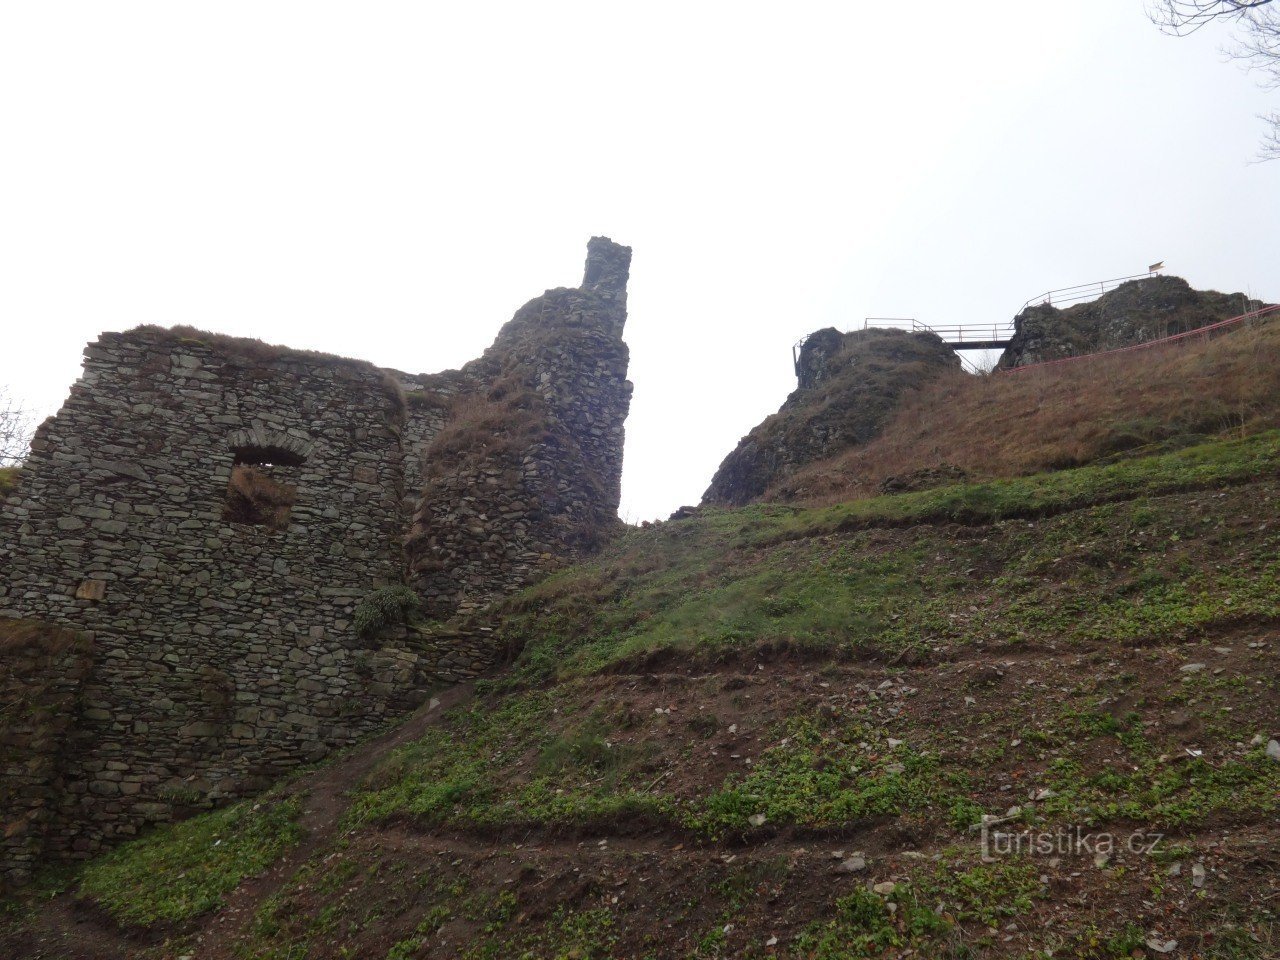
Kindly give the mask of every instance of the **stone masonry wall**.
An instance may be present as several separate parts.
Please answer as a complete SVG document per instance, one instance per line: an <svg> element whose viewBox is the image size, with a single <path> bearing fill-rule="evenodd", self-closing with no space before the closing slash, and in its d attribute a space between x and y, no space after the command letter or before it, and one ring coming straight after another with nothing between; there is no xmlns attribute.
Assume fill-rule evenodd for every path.
<svg viewBox="0 0 1280 960"><path fill-rule="evenodd" d="M2 611L75 627L94 635L101 655L84 688L80 727L93 748L71 759L59 828L50 829L49 848L85 851L173 812L173 797L205 804L266 785L290 768L353 740L383 721L394 697L371 690L374 653L353 643L348 626L355 604L374 586L401 580L399 401L381 372L372 366L143 329L126 334L107 334L86 350L84 374L59 414L38 430L18 497L9 499L1 520ZM289 522L282 531L223 519L233 462L244 457L297 463L263 468L298 488Z"/></svg>
<svg viewBox="0 0 1280 960"><path fill-rule="evenodd" d="M81 690L93 662L91 641L75 632L25 620L0 620L0 650L6 667L0 674L0 866L0 890L26 881L38 866L44 851L44 840L61 797L67 792L67 760L71 756Z"/></svg>
<svg viewBox="0 0 1280 960"><path fill-rule="evenodd" d="M421 590L430 612L441 620L473 611L592 546L617 517L624 420L631 391L622 334L629 249L598 237L591 242L584 287L551 291L522 308L483 357L461 370L422 376L380 370L368 364L176 328L105 334L85 351L84 371L59 414L39 428L18 490L0 506L0 617L26 618L73 629L93 644L92 666L76 682L58 772L33 834L0 851L0 873L20 874L33 856L83 856L146 825L264 788L292 768L346 745L420 701L431 682L475 676L498 656L498 642L481 623L464 619L361 641L350 624L358 602L379 586L409 582ZM28 669L55 687L66 672L58 660L35 658ZM6 769L0 789L37 790ZM271 511L245 513L264 488Z"/></svg>
<svg viewBox="0 0 1280 960"><path fill-rule="evenodd" d="M592 239L582 288L551 290L521 308L482 357L462 368L432 405L410 395L410 421L431 418L430 427L412 427L425 441L420 460L424 465L424 484L407 545L411 582L424 597L429 613L441 617L476 611L554 567L590 551L617 521L623 448L623 427L633 387L627 379L628 351L622 337L626 316L626 289L631 251L604 238Z"/></svg>

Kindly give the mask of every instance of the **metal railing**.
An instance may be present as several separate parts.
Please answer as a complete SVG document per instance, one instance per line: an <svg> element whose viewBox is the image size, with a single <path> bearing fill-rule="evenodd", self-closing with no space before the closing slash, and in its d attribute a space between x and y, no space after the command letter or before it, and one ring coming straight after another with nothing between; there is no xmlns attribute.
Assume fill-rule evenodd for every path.
<svg viewBox="0 0 1280 960"><path fill-rule="evenodd" d="M998 349L1008 344L1016 332L1016 319L990 324L931 325L913 318L891 317L864 317L864 330L873 326L937 334L948 345L959 348L969 347L975 349L986 347ZM1039 305L1062 307L1077 304L1100 297L1126 283L1158 276L1160 270L1149 270L1144 273L1081 284L1050 290L1031 298L1017 312L1018 316L1029 307ZM808 336L793 344L793 365L798 370L799 353Z"/></svg>
<svg viewBox="0 0 1280 960"><path fill-rule="evenodd" d="M873 324L878 327L919 330L919 322L914 318L882 317L865 317L863 329L869 329Z"/></svg>
<svg viewBox="0 0 1280 960"><path fill-rule="evenodd" d="M959 345L983 343L1006 343L1013 335L1016 329L1013 320L994 324L969 324L936 326L919 323L913 327L913 332L931 332L937 335L950 345Z"/></svg>
<svg viewBox="0 0 1280 960"><path fill-rule="evenodd" d="M1158 271L1149 271L1145 273L1082 284L1050 290L1029 299L1023 304L1018 313L1032 306L1046 304L1052 306L1067 305L1081 302L1099 297L1125 283L1132 281L1151 278L1158 275Z"/></svg>

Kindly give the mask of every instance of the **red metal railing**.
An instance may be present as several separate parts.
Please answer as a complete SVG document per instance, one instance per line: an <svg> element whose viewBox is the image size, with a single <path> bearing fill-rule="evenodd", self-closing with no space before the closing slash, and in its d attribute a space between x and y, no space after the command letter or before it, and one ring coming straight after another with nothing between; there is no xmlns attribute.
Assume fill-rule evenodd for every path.
<svg viewBox="0 0 1280 960"><path fill-rule="evenodd" d="M1272 305L1208 325L1166 337L1104 351L1010 368L1005 372L1010 373L1065 364L1102 357L1157 347L1197 337L1209 337L1218 332L1229 329L1253 320L1273 317L1280 314L1280 305Z"/></svg>

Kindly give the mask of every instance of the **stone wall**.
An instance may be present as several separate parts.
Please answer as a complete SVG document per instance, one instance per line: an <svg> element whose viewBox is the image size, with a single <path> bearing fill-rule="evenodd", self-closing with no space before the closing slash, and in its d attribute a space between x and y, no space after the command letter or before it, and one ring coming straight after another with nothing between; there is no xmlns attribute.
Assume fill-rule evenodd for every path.
<svg viewBox="0 0 1280 960"><path fill-rule="evenodd" d="M419 701L430 683L475 676L498 656L497 643L483 625L459 623L360 640L350 624L358 602L379 586L411 582L421 588L431 613L442 619L473 611L595 543L617 514L624 421L630 396L622 331L629 250L597 237L589 247L588 282L582 289L552 291L522 308L483 357L460 371L418 376L379 369L368 364L177 328L106 334L85 350L84 372L59 414L39 428L19 487L0 510L0 616L32 618L81 631L96 647L92 670L80 681L61 790L40 825L47 854L83 854L152 822L263 788L292 768L348 744ZM51 683L62 673L56 662L41 661Z"/></svg>
<svg viewBox="0 0 1280 960"><path fill-rule="evenodd" d="M0 890L26 881L39 865L49 830L56 827L55 812L70 786L67 779L68 760L75 752L74 738L82 685L93 665L92 643L82 634L32 621L0 620L0 651L5 669L0 674L0 866Z"/></svg>
<svg viewBox="0 0 1280 960"><path fill-rule="evenodd" d="M627 375L628 351L623 339L630 249L597 237L591 241L583 287L551 290L522 307L485 353L444 384L448 396L431 404L411 393L411 419L416 405L432 418L429 427L411 426L414 435L427 438L421 455L424 483L407 544L411 580L434 616L473 612L551 569L595 548L618 522L624 426L632 389Z"/></svg>
<svg viewBox="0 0 1280 960"><path fill-rule="evenodd" d="M385 719L389 697L372 692L372 653L354 644L348 626L356 603L375 586L401 580L400 399L381 371L369 365L162 330L145 329L106 335L86 350L84 374L59 414L39 428L18 495L6 502L0 539L0 604L5 612L75 627L95 637L100 656L83 688L78 726L91 748L71 758L61 816L67 828L50 830L50 849L87 850L173 812L173 797L203 805L264 786L298 764L352 741ZM228 485L237 460L296 488L288 522L279 530L227 520Z"/></svg>

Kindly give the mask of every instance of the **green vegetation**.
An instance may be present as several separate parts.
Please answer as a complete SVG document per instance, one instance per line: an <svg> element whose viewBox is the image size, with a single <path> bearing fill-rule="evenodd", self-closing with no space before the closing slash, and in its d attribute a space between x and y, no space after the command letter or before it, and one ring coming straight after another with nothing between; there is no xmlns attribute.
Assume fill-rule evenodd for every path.
<svg viewBox="0 0 1280 960"><path fill-rule="evenodd" d="M1029 911L1042 893L1033 863L1006 861L964 868L963 864L950 864L931 873L923 871L883 895L862 886L835 901L832 920L813 925L796 940L798 955L819 960L854 960L882 956L887 949L913 947L930 956L965 956L969 953L934 952L961 943L959 924L973 921L991 928Z"/></svg>
<svg viewBox="0 0 1280 960"><path fill-rule="evenodd" d="M1251 481L1274 470L1280 458L1280 431L1271 431L1246 439L1208 443L1160 456L1126 460L1104 466L1089 466L1026 477L944 487L924 491L856 500L830 507L795 512L776 526L773 537L811 536L863 527L937 522L988 523L1009 518L1043 517L1098 504L1188 490L1213 489ZM767 535L755 537L756 542L769 541Z"/></svg>
<svg viewBox="0 0 1280 960"><path fill-rule="evenodd" d="M145 837L129 842L90 862L81 874L80 893L97 901L121 923L140 925L187 920L213 909L245 878L264 871L289 847L302 839L297 821L302 800L295 796L282 799L264 798L257 802L247 801L189 820L160 827Z"/></svg>
<svg viewBox="0 0 1280 960"><path fill-rule="evenodd" d="M549 677L581 676L651 660L665 652L712 661L756 646L808 650L830 657L900 652L927 639L930 643L1021 642L1035 637L1084 641L1191 635L1216 623L1280 616L1280 573L1274 533L1251 531L1242 557L1232 517L1208 502L1189 513L1169 509L1159 500L1178 491L1219 490L1273 474L1280 459L1280 432L1245 440L1227 441L1157 457L1034 477L888 496L810 511L769 505L719 511L630 533L599 558L561 573L507 603L502 632L523 649L512 682L538 683ZM951 522L994 524L983 537L957 536ZM1038 517L1035 529L1006 518Z"/></svg>
<svg viewBox="0 0 1280 960"><path fill-rule="evenodd" d="M964 808L964 789L967 785L954 776L943 776L937 760L905 746L868 756L869 741L874 739L873 731L858 725L843 725L836 736L825 734L813 718L798 718L790 722L780 744L765 751L748 776L732 779L708 797L688 820L691 825L712 836L744 831L753 816L764 816L767 823L825 827L846 827L871 818ZM959 826L975 822L980 811L974 808Z"/></svg>
<svg viewBox="0 0 1280 960"><path fill-rule="evenodd" d="M19 467L0 467L0 497L4 497L17 488L21 472Z"/></svg>
<svg viewBox="0 0 1280 960"><path fill-rule="evenodd" d="M1060 474L926 491L820 509L762 506L714 511L628 533L592 561L570 568L502 604L495 626L521 652L513 670L478 684L474 700L424 723L422 736L388 754L356 788L336 834L258 912L245 957L295 960L323 943L334 956L376 955L398 960L421 955L574 959L678 954L692 958L791 956L830 960L892 956L1126 956L1172 916L1194 925L1258 878L1232 843L1280 814L1280 769L1254 737L1269 730L1276 694L1272 627L1280 618L1280 526L1274 524L1280 433ZM297 798L234 807L162 829L87 866L79 888L124 923L145 925L185 920L215 908L241 879L267 867L297 838ZM1017 806L1010 822L1045 828L1071 824L1164 831L1171 839L1151 856L1119 855L1109 864L1014 857L979 864L972 824ZM412 593L392 586L367 597L355 619L363 631L414 616ZM1184 947L1207 957L1247 956L1250 942L1224 929L1214 944L1193 944L1183 928ZM1205 862L1214 899L1197 896L1190 880L1190 863ZM1046 883L1056 899L1054 929L1039 926ZM855 850L868 852L862 870L838 872L836 863ZM1273 917L1249 913L1238 925L1262 936Z"/></svg>
<svg viewBox="0 0 1280 960"><path fill-rule="evenodd" d="M1273 816L1280 812L1280 767L1259 748L1240 760L1225 760L1215 767L1200 757L1182 757L1171 763L1166 759L1148 755L1135 765L1085 775L1079 763L1065 759L1052 766L1047 781L1055 793L1040 810L1043 816L1083 823L1126 821L1164 828L1198 824L1218 814Z"/></svg>
<svg viewBox="0 0 1280 960"><path fill-rule="evenodd" d="M404 585L390 585L379 588L360 601L354 612L353 625L358 635L365 638L377 635L381 630L390 625L408 622L420 609L420 599L412 589Z"/></svg>
<svg viewBox="0 0 1280 960"><path fill-rule="evenodd" d="M658 796L626 788L622 783L635 756L616 755L587 729L557 736L551 723L556 698L542 693L509 698L497 705L481 705L451 714L449 726L433 728L419 741L392 754L371 778L369 789L357 795L349 813L353 823L406 815L422 822L474 827L543 824L566 826L606 825L640 817L653 820L670 814L670 804ZM539 756L532 778L514 782L505 768L533 749Z"/></svg>

